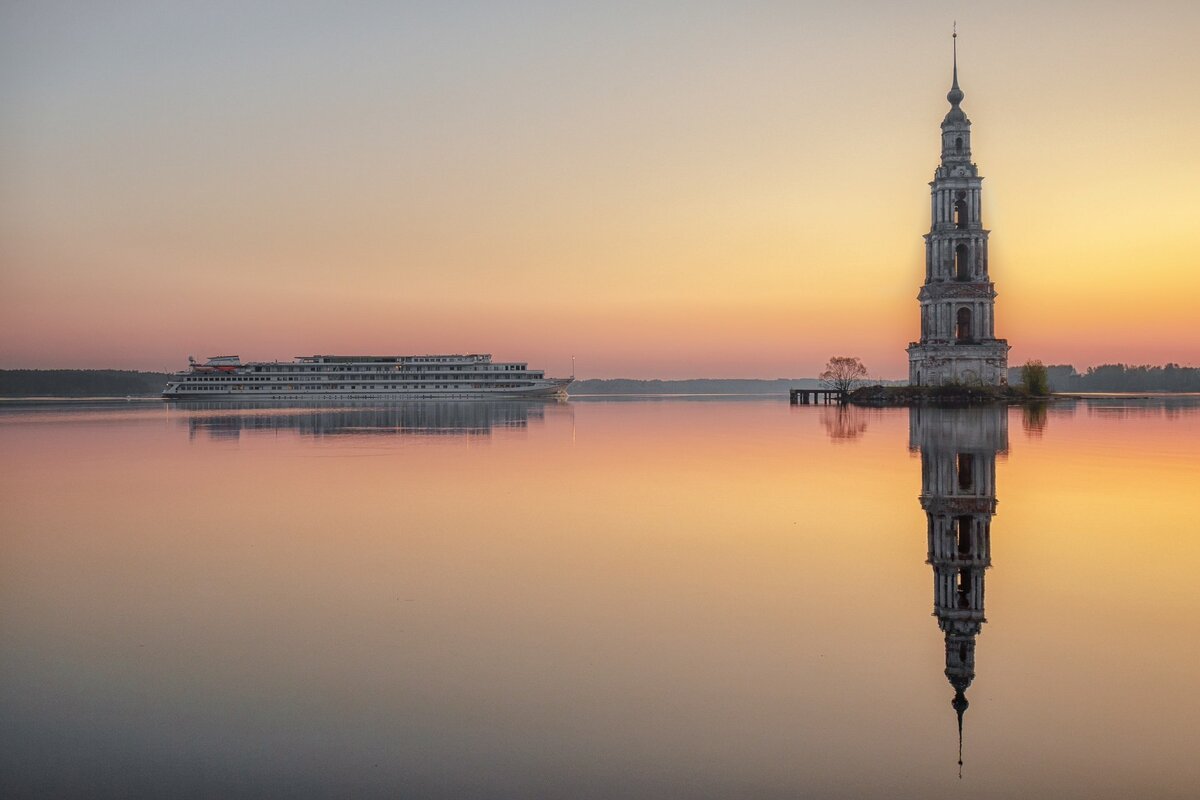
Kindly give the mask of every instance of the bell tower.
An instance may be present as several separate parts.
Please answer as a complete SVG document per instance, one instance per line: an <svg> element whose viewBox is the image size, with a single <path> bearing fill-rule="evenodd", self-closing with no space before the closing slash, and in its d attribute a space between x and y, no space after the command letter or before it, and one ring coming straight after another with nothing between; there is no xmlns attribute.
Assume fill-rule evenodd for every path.
<svg viewBox="0 0 1200 800"><path fill-rule="evenodd" d="M1007 381L1007 341L995 338L994 321L995 288L989 276L988 232L982 225L982 179L971 157L971 123L960 105L965 96L958 84L956 30L953 36L953 78L947 97L951 107L941 124L941 160L931 183L931 231L925 235L925 280L919 293L921 337L908 346L911 385L934 385L953 383L998 385Z"/></svg>

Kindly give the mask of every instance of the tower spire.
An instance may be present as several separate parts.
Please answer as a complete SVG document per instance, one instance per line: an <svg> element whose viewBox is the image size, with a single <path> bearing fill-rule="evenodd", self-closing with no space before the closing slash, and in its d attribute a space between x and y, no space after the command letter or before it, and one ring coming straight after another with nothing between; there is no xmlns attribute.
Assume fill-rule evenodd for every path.
<svg viewBox="0 0 1200 800"><path fill-rule="evenodd" d="M957 109L965 95L960 88L958 83L957 66L957 39L956 22L955 20L952 32L952 63L953 67L952 74L952 87L947 95L947 99L951 104L953 109Z"/></svg>
<svg viewBox="0 0 1200 800"><path fill-rule="evenodd" d="M963 746L963 720L964 714L969 705L963 690L956 688L956 694L952 702L952 706L956 712L958 728L958 756L959 778L962 779L962 774L963 760L962 756Z"/></svg>

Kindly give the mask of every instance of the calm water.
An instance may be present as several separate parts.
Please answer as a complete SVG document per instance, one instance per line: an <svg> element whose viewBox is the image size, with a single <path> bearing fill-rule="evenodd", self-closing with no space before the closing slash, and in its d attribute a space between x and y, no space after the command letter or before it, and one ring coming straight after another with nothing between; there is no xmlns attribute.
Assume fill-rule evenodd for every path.
<svg viewBox="0 0 1200 800"><path fill-rule="evenodd" d="M670 401L432 404L371 408L260 410L166 408L157 404L6 406L0 411L0 787L2 796L351 797L923 797L1194 798L1200 782L1200 402L1098 400L1029 411L946 412L789 407L784 401ZM954 681L965 688L961 781Z"/></svg>

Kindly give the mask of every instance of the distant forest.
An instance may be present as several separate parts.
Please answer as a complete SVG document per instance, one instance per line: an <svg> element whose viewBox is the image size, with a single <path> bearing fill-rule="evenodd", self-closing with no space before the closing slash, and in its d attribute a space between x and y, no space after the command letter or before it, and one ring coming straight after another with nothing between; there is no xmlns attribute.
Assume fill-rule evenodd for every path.
<svg viewBox="0 0 1200 800"><path fill-rule="evenodd" d="M569 388L571 395L702 394L742 394L787 395L789 388L817 388L820 384L815 378L797 379L700 379L678 380L604 379L583 379L575 381Z"/></svg>
<svg viewBox="0 0 1200 800"><path fill-rule="evenodd" d="M130 395L158 395L170 376L166 373L114 370L0 370L0 397L122 397ZM1070 365L1052 365L1047 367L1051 390L1058 392L1200 392L1200 368L1168 364L1161 366L1115 364L1092 367L1080 374ZM572 395L752 394L757 395L786 395L790 388L816 388L821 384L814 378L791 379L701 379L681 380L579 379L569 388ZM1019 366L1009 370L1009 383L1019 384L1021 379Z"/></svg>
<svg viewBox="0 0 1200 800"><path fill-rule="evenodd" d="M0 370L0 396L15 397L122 397L132 395L155 395L161 392L169 376L165 373L143 372L120 370L22 370Z"/></svg>
<svg viewBox="0 0 1200 800"><path fill-rule="evenodd" d="M1051 391L1060 392L1200 392L1200 368L1169 363L1162 366L1113 364L1090 367L1083 373L1078 373L1072 365L1049 365L1047 369ZM1018 385L1021 379L1019 366L1010 369L1009 383Z"/></svg>

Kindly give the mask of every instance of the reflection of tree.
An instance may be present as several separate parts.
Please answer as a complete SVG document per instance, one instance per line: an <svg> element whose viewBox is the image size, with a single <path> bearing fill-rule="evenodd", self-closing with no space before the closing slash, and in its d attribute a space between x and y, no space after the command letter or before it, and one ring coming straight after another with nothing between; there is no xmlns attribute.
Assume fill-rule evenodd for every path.
<svg viewBox="0 0 1200 800"><path fill-rule="evenodd" d="M821 421L825 428L830 439L836 442L855 441L864 434L868 426L868 417L866 409L854 406L839 405L823 407L821 411Z"/></svg>
<svg viewBox="0 0 1200 800"><path fill-rule="evenodd" d="M1037 403L1023 406L1022 426L1027 436L1041 438L1047 424L1048 414L1047 403Z"/></svg>

